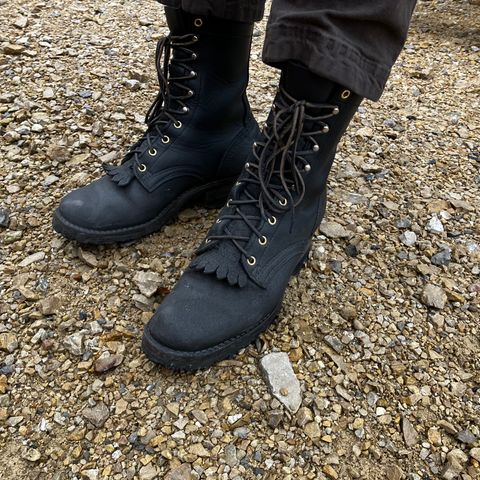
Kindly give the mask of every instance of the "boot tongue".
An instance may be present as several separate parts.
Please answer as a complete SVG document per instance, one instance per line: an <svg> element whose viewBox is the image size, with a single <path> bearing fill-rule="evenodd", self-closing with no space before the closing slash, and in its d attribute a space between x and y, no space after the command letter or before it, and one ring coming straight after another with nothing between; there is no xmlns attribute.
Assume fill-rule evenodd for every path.
<svg viewBox="0 0 480 480"><path fill-rule="evenodd" d="M337 86L335 83L327 79L317 76L301 65L295 62L289 62L282 70L280 85L284 88L286 92L297 100L305 100L314 103L323 103L327 102Z"/></svg>

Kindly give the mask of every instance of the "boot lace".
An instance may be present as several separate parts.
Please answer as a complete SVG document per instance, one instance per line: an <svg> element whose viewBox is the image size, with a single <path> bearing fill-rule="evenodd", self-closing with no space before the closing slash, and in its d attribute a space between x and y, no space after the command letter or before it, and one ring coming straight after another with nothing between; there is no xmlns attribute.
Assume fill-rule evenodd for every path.
<svg viewBox="0 0 480 480"><path fill-rule="evenodd" d="M222 234L208 236L205 243L215 240L232 242L241 254L245 256L249 265L255 265L256 259L247 252L242 244L246 244L250 239L251 231L257 236L260 245L266 245L268 240L256 227L262 219L272 225L277 224L277 216L290 211L292 215L291 230L294 224L295 209L303 200L305 193L305 184L304 175L312 169L307 157L318 152L319 148L315 136L325 134L330 130L325 120L339 113L339 106L327 104L316 104L301 100L296 100L281 88L278 94L263 133L262 140L254 143L252 155L253 159L248 161L245 166L245 172L236 184L232 198L228 200L227 207L232 207L234 211L220 216L217 222L230 221L223 229ZM233 224L238 228L229 228Z"/></svg>
<svg viewBox="0 0 480 480"><path fill-rule="evenodd" d="M154 138L160 137L163 144L169 143L170 139L164 132L172 123L175 128L182 128L182 122L177 118L188 114L189 108L185 102L194 95L194 91L182 82L196 78L197 73L188 65L197 59L198 54L188 47L198 42L198 35L188 34L187 35L177 36L170 35L162 38L158 41L156 49L156 66L159 89L158 93L154 101L146 113L145 122L148 128L143 136L129 148L121 164L133 159L135 164L142 172L147 167L139 161L139 156L143 151L144 141L148 146L148 152L150 156L156 156L157 152L153 145Z"/></svg>

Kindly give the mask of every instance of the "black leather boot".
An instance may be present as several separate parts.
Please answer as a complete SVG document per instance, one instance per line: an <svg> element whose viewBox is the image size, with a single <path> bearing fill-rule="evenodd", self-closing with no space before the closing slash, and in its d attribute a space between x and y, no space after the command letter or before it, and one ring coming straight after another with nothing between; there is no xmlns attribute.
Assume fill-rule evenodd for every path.
<svg viewBox="0 0 480 480"><path fill-rule="evenodd" d="M195 370L231 356L250 343L273 322L279 311L290 277L302 267L308 256L312 237L325 212L327 179L339 141L362 99L344 87L316 77L300 66L291 65L283 71L279 90L263 133L255 144L242 173L230 194L230 198L198 251L196 256L171 293L162 303L145 329L142 348L151 360L173 369Z"/></svg>
<svg viewBox="0 0 480 480"><path fill-rule="evenodd" d="M105 165L106 175L90 184L68 194L61 202L53 217L54 229L68 238L81 242L98 244L131 241L158 230L170 220L186 205L197 201L213 207L223 205L231 188L243 167L254 137L258 134L258 126L252 115L245 92L248 81L248 68L253 24L195 16L178 9L165 8L171 34L158 42L156 60L160 90L146 117L147 132L132 146L119 166Z"/></svg>

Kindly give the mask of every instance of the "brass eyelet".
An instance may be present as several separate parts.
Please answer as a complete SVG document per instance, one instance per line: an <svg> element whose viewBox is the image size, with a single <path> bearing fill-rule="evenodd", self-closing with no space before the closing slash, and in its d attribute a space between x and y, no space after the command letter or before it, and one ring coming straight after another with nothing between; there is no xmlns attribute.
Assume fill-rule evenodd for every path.
<svg viewBox="0 0 480 480"><path fill-rule="evenodd" d="M182 108L182 112L186 114L187 113L188 113L190 109L188 108L190 107L185 106L183 107Z"/></svg>
<svg viewBox="0 0 480 480"><path fill-rule="evenodd" d="M138 166L138 170L141 172L145 172L147 168L145 164L141 164L139 165Z"/></svg>
<svg viewBox="0 0 480 480"><path fill-rule="evenodd" d="M211 241L211 240L207 238L206 240L205 238L205 244L209 244Z"/></svg>
<svg viewBox="0 0 480 480"><path fill-rule="evenodd" d="M254 256L250 256L247 260L247 263L251 266L255 265L256 263L256 258Z"/></svg>
<svg viewBox="0 0 480 480"><path fill-rule="evenodd" d="M197 77L197 73L196 72L192 70L190 73L190 78L195 78Z"/></svg>
<svg viewBox="0 0 480 480"><path fill-rule="evenodd" d="M263 246L267 244L267 237L263 236L258 239L258 243Z"/></svg>
<svg viewBox="0 0 480 480"><path fill-rule="evenodd" d="M203 25L203 20L200 18L196 18L194 21L194 25L199 28L200 27Z"/></svg>
<svg viewBox="0 0 480 480"><path fill-rule="evenodd" d="M310 172L312 167L311 166L310 164L306 164L304 167L304 171L306 172Z"/></svg>
<svg viewBox="0 0 480 480"><path fill-rule="evenodd" d="M226 201L226 206L229 207L231 206L230 201L231 203L232 199L228 199L227 203Z"/></svg>
<svg viewBox="0 0 480 480"><path fill-rule="evenodd" d="M189 96L187 97L192 97L194 95L194 91L192 90L188 90L187 95Z"/></svg>
<svg viewBox="0 0 480 480"><path fill-rule="evenodd" d="M235 186L239 186L243 183L241 181L237 181L235 184Z"/></svg>
<svg viewBox="0 0 480 480"><path fill-rule="evenodd" d="M314 152L318 152L320 147L319 146L318 144L315 144L312 149Z"/></svg>
<svg viewBox="0 0 480 480"><path fill-rule="evenodd" d="M251 163L247 162L245 164L245 169L249 170L248 169L250 166L250 164Z"/></svg>
<svg viewBox="0 0 480 480"><path fill-rule="evenodd" d="M161 140L162 142L162 143L166 144L170 142L170 138L166 135L164 135Z"/></svg>
<svg viewBox="0 0 480 480"><path fill-rule="evenodd" d="M182 127L182 123L181 121L177 121L173 123L173 126L178 129L180 129Z"/></svg>
<svg viewBox="0 0 480 480"><path fill-rule="evenodd" d="M347 89L343 90L345 91L342 91L341 95L341 99L345 100L349 98L351 95L351 91Z"/></svg>
<svg viewBox="0 0 480 480"><path fill-rule="evenodd" d="M196 60L198 58L198 54L196 53L192 53L191 58L192 60Z"/></svg>
<svg viewBox="0 0 480 480"><path fill-rule="evenodd" d="M328 133L329 131L329 126L326 124L325 124L322 129L322 133Z"/></svg>
<svg viewBox="0 0 480 480"><path fill-rule="evenodd" d="M216 222L218 224L219 224L223 221L221 219L217 219Z"/></svg>
<svg viewBox="0 0 480 480"><path fill-rule="evenodd" d="M340 111L339 107L335 106L333 109L332 113L333 115L337 115Z"/></svg>
<svg viewBox="0 0 480 480"><path fill-rule="evenodd" d="M192 41L195 42L197 42L199 38L197 37L199 36L195 35L192 37Z"/></svg>
<svg viewBox="0 0 480 480"><path fill-rule="evenodd" d="M271 225L275 225L277 222L277 220L275 216L272 216L272 217L268 219L268 223Z"/></svg>
<svg viewBox="0 0 480 480"><path fill-rule="evenodd" d="M282 206L286 206L288 204L288 200L284 198L279 200L279 204Z"/></svg>
<svg viewBox="0 0 480 480"><path fill-rule="evenodd" d="M151 156L155 156L157 154L157 150L154 148L152 148L148 150L148 154Z"/></svg>

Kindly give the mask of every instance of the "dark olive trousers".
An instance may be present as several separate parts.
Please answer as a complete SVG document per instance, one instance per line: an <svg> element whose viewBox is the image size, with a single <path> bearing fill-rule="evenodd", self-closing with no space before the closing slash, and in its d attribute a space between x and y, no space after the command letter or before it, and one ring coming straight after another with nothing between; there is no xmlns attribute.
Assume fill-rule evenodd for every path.
<svg viewBox="0 0 480 480"><path fill-rule="evenodd" d="M369 99L376 100L380 97L392 67L404 44L410 20L416 0L273 0L263 51L263 61L269 65L276 66L288 61L296 61L308 67L313 73L336 82ZM190 13L201 15L210 15L231 20L250 22L262 19L264 12L265 0L158 0L165 5L181 8Z"/></svg>

